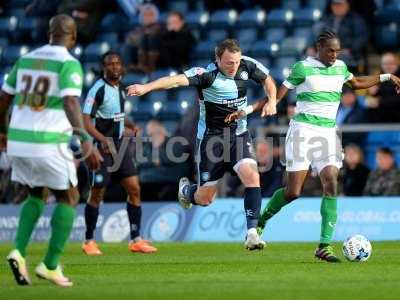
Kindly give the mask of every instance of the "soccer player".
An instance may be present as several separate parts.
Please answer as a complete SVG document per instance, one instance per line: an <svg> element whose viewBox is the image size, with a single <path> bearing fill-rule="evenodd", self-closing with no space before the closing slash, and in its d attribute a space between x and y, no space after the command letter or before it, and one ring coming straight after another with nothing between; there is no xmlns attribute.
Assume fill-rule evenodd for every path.
<svg viewBox="0 0 400 300"><path fill-rule="evenodd" d="M191 185L188 179L183 177L180 181L178 197L179 201L184 208L190 208L192 204L206 206L212 203L217 191L216 184L226 171L235 171L245 186L244 205L248 230L245 245L248 250L262 249L265 244L258 235L256 229L261 203L261 192L257 164L253 156L250 134L247 130L247 121L245 117L236 122L224 122L230 113L243 109L248 113L254 110L252 105L247 106L246 88L250 79L262 85L269 99L263 108L263 115L276 114L276 88L273 80L269 74L269 70L256 60L242 55L240 46L235 40L227 39L217 45L215 52L216 61L208 65L207 69L195 67L181 74L162 78L143 85L135 84L128 87L128 95L140 96L157 89L165 89L182 86L194 86L198 88L200 99L200 115L197 136L199 142L197 159L198 171L198 183ZM214 142L221 139L226 141L222 142Z"/></svg>
<svg viewBox="0 0 400 300"><path fill-rule="evenodd" d="M130 241L128 247L131 252L153 253L158 250L140 236L141 212L140 189L137 170L134 164L132 149L133 145L130 141L127 147L123 147L123 137L134 137L137 130L134 124L125 118L124 108L125 102L125 90L121 83L123 70L121 58L116 52L109 51L102 56L103 77L97 80L89 91L84 104L83 113L83 118L85 126L97 145L104 160L99 170L93 172L93 178L90 196L85 208L86 240L81 247L87 255L101 255L102 253L94 239L94 233L99 213L99 206L104 197L105 190L109 182L120 182L127 192L128 196L126 208L130 226ZM115 166L115 170L107 170L113 167L114 163L119 163L119 166Z"/></svg>
<svg viewBox="0 0 400 300"><path fill-rule="evenodd" d="M257 232L261 235L267 221L277 213L283 207L299 197L310 166L318 171L323 188L323 193L321 207L321 229L320 242L315 252L315 257L328 262L341 262L330 245L336 224L337 216L337 180L339 170L342 166L342 150L340 141L336 133L335 120L341 97L342 87L345 82L354 89L365 89L384 81L391 81L400 89L400 79L392 74L386 74L356 77L349 72L345 63L337 58L340 51L340 42L336 34L330 31L325 31L318 37L317 46L317 58L309 57L294 64L291 73L278 90L278 101L284 97L289 89L296 89L297 98L296 113L290 123L286 138L285 152L286 156L287 186L275 192L260 216Z"/></svg>
<svg viewBox="0 0 400 300"><path fill-rule="evenodd" d="M94 169L99 167L101 158L97 150L93 148L88 135L84 130L79 101L83 79L81 64L67 52L75 45L77 36L76 25L73 19L66 15L57 15L50 20L49 29L50 40L48 45L43 46L21 57L15 64L2 87L0 102L0 144L3 149L7 146L7 152L12 160L12 180L29 186L29 194L22 206L15 241L15 249L6 257L18 284L23 285L31 284L25 261L26 249L32 232L44 208L46 189L50 189L56 198L57 203L51 219L52 231L47 252L43 260L35 270L37 276L64 287L72 286L72 281L63 275L59 260L71 231L75 213L74 207L78 200L76 167L73 162L72 152L67 148L73 129L81 138L81 147L89 166ZM12 100L14 99L10 123L7 131L7 112Z"/></svg>

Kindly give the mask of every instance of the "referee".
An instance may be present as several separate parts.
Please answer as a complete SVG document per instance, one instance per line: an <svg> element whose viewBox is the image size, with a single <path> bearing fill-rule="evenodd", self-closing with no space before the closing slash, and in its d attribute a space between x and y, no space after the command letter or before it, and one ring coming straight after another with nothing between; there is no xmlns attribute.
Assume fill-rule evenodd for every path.
<svg viewBox="0 0 400 300"><path fill-rule="evenodd" d="M85 208L86 240L81 247L87 255L98 255L102 254L94 239L94 233L99 213L99 207L104 197L105 190L110 180L121 183L128 195L126 207L130 225L130 235L129 250L133 252L152 253L158 250L147 242L140 237L141 211L140 190L138 174L133 161L132 144L128 145L126 151L122 151L123 157L117 170L109 172L108 168L112 167L114 163L112 152L119 153L123 136L134 136L137 130L133 123L126 119L124 111L125 95L124 88L121 84L123 70L121 57L116 52L110 51L102 56L103 77L95 82L89 91L84 104L83 113L83 118L86 130L94 139L104 159L100 169L93 173L93 178L90 196ZM114 143L115 149L110 142Z"/></svg>

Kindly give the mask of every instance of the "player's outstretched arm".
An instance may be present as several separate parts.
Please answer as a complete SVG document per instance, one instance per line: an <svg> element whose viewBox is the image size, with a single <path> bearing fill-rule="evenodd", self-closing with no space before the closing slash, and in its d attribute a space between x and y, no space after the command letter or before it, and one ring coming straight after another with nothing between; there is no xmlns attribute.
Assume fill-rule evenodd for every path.
<svg viewBox="0 0 400 300"><path fill-rule="evenodd" d="M353 78L347 82L352 88L356 90L359 89L364 89L369 88L380 83L380 82L391 81L396 87L397 92L399 93L400 91L400 79L396 76L392 74L380 74L380 75L358 76Z"/></svg>
<svg viewBox="0 0 400 300"><path fill-rule="evenodd" d="M275 82L271 76L269 76L264 80L263 85L264 89L268 97L268 100L264 105L262 109L261 117L265 117L275 115L277 112L276 108L277 100L277 92Z"/></svg>
<svg viewBox="0 0 400 300"><path fill-rule="evenodd" d="M144 84L134 84L127 87L128 93L127 91L128 96L141 96L145 94L154 90L164 89L168 89L181 86L188 86L189 82L188 78L183 74L178 75L170 76L163 77L151 82Z"/></svg>
<svg viewBox="0 0 400 300"><path fill-rule="evenodd" d="M5 150L6 148L6 137L8 118L8 113L11 102L14 96L7 93L3 91L1 91L0 98L0 150Z"/></svg>
<svg viewBox="0 0 400 300"><path fill-rule="evenodd" d="M98 169L102 160L103 160L97 149L93 147L89 136L84 127L83 123L81 110L79 102L77 97L73 96L64 96L64 109L67 117L73 128L75 134L81 137L81 146L83 154L90 169Z"/></svg>

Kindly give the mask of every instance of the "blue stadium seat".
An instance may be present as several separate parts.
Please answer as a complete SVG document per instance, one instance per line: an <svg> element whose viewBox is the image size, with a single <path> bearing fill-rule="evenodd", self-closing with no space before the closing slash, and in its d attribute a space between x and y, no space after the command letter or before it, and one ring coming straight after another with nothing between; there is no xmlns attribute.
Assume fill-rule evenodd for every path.
<svg viewBox="0 0 400 300"><path fill-rule="evenodd" d="M200 42L196 45L194 53L194 58L199 59L199 58L204 59L213 59L214 57L214 52L215 42L211 41L203 41L201 42Z"/></svg>
<svg viewBox="0 0 400 300"><path fill-rule="evenodd" d="M177 73L177 71L172 69L158 69L149 75L149 80L154 80L158 79L162 77L174 75L178 74Z"/></svg>
<svg viewBox="0 0 400 300"><path fill-rule="evenodd" d="M277 43L273 43L267 42L263 40L260 40L255 42L249 50L250 56L254 57L267 56L275 56L279 49L279 45Z"/></svg>
<svg viewBox="0 0 400 300"><path fill-rule="evenodd" d="M83 54L83 49L81 45L77 45L72 49L71 48L70 52L73 56L79 60L80 60Z"/></svg>
<svg viewBox="0 0 400 300"><path fill-rule="evenodd" d="M154 117L158 111L159 110L155 110L154 103L147 101L142 100L137 97L130 97L126 98L133 102L132 109L132 110L130 114L134 121L136 122L140 122L147 121ZM142 129L146 129L143 126Z"/></svg>
<svg viewBox="0 0 400 300"><path fill-rule="evenodd" d="M319 21L322 16L322 11L316 8L305 8L303 9L297 10L294 15L293 22L294 26L312 26L315 22Z"/></svg>
<svg viewBox="0 0 400 300"><path fill-rule="evenodd" d="M97 36L96 39L97 42L105 42L112 46L112 48L116 48L116 46L118 43L119 42L118 35L116 32L111 32L107 33L104 33Z"/></svg>
<svg viewBox="0 0 400 300"><path fill-rule="evenodd" d="M312 28L310 27L298 27L293 30L293 37L302 37L307 39L308 40L310 39L312 31Z"/></svg>
<svg viewBox="0 0 400 300"><path fill-rule="evenodd" d="M163 122L164 126L169 134L171 135L175 135L174 134L177 129L179 125L179 122L175 120L171 120L169 121L165 121Z"/></svg>
<svg viewBox="0 0 400 300"><path fill-rule="evenodd" d="M266 20L267 27L271 28L272 27L285 27L291 24L294 15L293 11L285 9L274 9L270 11L270 12L267 16L267 22Z"/></svg>
<svg viewBox="0 0 400 300"><path fill-rule="evenodd" d="M5 48L7 46L8 46L9 43L7 38L3 37L0 37L0 47Z"/></svg>
<svg viewBox="0 0 400 300"><path fill-rule="evenodd" d="M296 10L296 13L299 8L300 8L301 4L301 1L299 0L282 0L281 8L287 9Z"/></svg>
<svg viewBox="0 0 400 300"><path fill-rule="evenodd" d="M274 67L279 69L290 68L295 64L297 60L296 57L279 57L274 60Z"/></svg>
<svg viewBox="0 0 400 300"><path fill-rule="evenodd" d="M366 159L367 165L371 168L375 168L376 164L375 157L377 149L381 147L388 147L396 152L396 159L399 164L400 162L400 131L385 131L383 132L369 132L367 136L366 143Z"/></svg>
<svg viewBox="0 0 400 300"><path fill-rule="evenodd" d="M185 14L185 21L188 26L193 29L200 28L205 26L209 20L209 15L207 12L201 11L196 11L194 12L190 12L187 14Z"/></svg>
<svg viewBox="0 0 400 300"><path fill-rule="evenodd" d="M11 65L15 64L15 63L19 57L29 52L29 47L24 45L20 45L16 46L17 45L11 45L4 49L2 57L2 64L5 65Z"/></svg>
<svg viewBox="0 0 400 300"><path fill-rule="evenodd" d="M208 40L212 41L217 43L218 42L223 40L227 38L229 35L228 31L224 29L210 29L212 30L208 30L207 33Z"/></svg>
<svg viewBox="0 0 400 300"><path fill-rule="evenodd" d="M162 105L161 109L158 112L156 116L159 119L164 121L169 120L179 120L182 116L187 110L189 106L188 102L182 101L184 102L176 101L172 101L167 104Z"/></svg>
<svg viewBox="0 0 400 300"><path fill-rule="evenodd" d="M393 22L400 22L400 5L397 5L393 4L391 5L387 5L375 12L375 22L379 24L387 24Z"/></svg>
<svg viewBox="0 0 400 300"><path fill-rule="evenodd" d="M270 68L272 64L270 59L268 58L270 57L264 56L254 56L251 58L253 58L259 62L264 66L268 68Z"/></svg>
<svg viewBox="0 0 400 300"><path fill-rule="evenodd" d="M142 84L147 82L148 80L148 76L143 73L139 73L131 72L125 75L122 80L122 84L126 86L133 84Z"/></svg>
<svg viewBox="0 0 400 300"><path fill-rule="evenodd" d="M176 0L172 1L168 1L168 9L169 11L174 10L179 11L183 13L185 13L189 11L189 5L188 1L182 0Z"/></svg>
<svg viewBox="0 0 400 300"><path fill-rule="evenodd" d="M286 29L284 28L272 28L268 29L264 32L263 37L267 42L274 43L274 42L276 43L281 41L287 36Z"/></svg>
<svg viewBox="0 0 400 300"><path fill-rule="evenodd" d="M234 10L217 10L211 14L209 22L207 23L207 27L210 28L220 28L225 29L230 27L234 25L237 18L237 12Z"/></svg>
<svg viewBox="0 0 400 300"><path fill-rule="evenodd" d="M180 102L185 101L189 104L191 105L195 103L196 102L198 98L198 94L196 89L192 88L182 88L177 90L173 98L176 101Z"/></svg>
<svg viewBox="0 0 400 300"><path fill-rule="evenodd" d="M328 3L328 0L307 0L307 2L306 6L312 8L316 8L322 11L322 12L325 11L326 8Z"/></svg>
<svg viewBox="0 0 400 300"><path fill-rule="evenodd" d="M244 44L254 43L257 39L257 37L258 33L256 28L246 28L244 29L239 29L235 31L234 35L241 45Z"/></svg>
<svg viewBox="0 0 400 300"><path fill-rule="evenodd" d="M276 54L279 56L298 56L302 55L305 50L307 46L307 39L303 37L289 37L284 39L280 45L280 49L278 53Z"/></svg>
<svg viewBox="0 0 400 300"><path fill-rule="evenodd" d="M121 31L122 29L126 29L123 27L128 25L126 24L130 24L128 19L124 14L120 13L109 13L104 16L101 22L101 32L110 32Z"/></svg>
<svg viewBox="0 0 400 300"><path fill-rule="evenodd" d="M84 52L84 56L85 62L98 62L103 54L110 50L111 48L109 44L105 42L99 43L97 42L89 44L85 49Z"/></svg>
<svg viewBox="0 0 400 300"><path fill-rule="evenodd" d="M399 26L396 22L392 22L392 23L385 25L384 24L378 25L375 26L374 34L374 38L375 44L379 49L385 49L398 47L400 42L400 30Z"/></svg>
<svg viewBox="0 0 400 300"><path fill-rule="evenodd" d="M100 73L101 69L101 67L100 62L93 62L89 63L84 63L83 65L83 69L85 73L88 72Z"/></svg>
<svg viewBox="0 0 400 300"><path fill-rule="evenodd" d="M195 59L197 60L193 60L193 61L189 68L188 69L192 67L200 67L205 68L215 59Z"/></svg>
<svg viewBox="0 0 400 300"><path fill-rule="evenodd" d="M95 72L91 71L93 70L89 70L84 72L84 89L88 91L92 86L97 79L98 77Z"/></svg>
<svg viewBox="0 0 400 300"><path fill-rule="evenodd" d="M153 102L153 103L158 102L163 103L167 101L168 99L168 95L167 91L163 90L159 90L157 91L153 91L146 95L146 101Z"/></svg>
<svg viewBox="0 0 400 300"><path fill-rule="evenodd" d="M0 18L0 36L6 36L12 32L17 28L18 20L15 16L11 17Z"/></svg>
<svg viewBox="0 0 400 300"><path fill-rule="evenodd" d="M265 11L258 9L251 9L247 10L244 10L239 16L237 20L235 25L239 28L251 28L262 27L264 24L266 17Z"/></svg>
<svg viewBox="0 0 400 300"><path fill-rule="evenodd" d="M281 83L286 79L290 72L290 68L286 67L284 68L271 68L270 71L272 77L279 83Z"/></svg>
<svg viewBox="0 0 400 300"><path fill-rule="evenodd" d="M12 16L16 17L18 19L25 17L25 9L23 8L14 8L16 9L12 9L8 11L7 15L11 17Z"/></svg>

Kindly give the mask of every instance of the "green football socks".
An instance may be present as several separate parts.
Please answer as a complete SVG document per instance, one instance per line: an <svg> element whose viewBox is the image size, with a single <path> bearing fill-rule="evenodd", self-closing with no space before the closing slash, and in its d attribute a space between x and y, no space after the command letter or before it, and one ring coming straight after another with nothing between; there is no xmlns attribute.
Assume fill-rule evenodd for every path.
<svg viewBox="0 0 400 300"><path fill-rule="evenodd" d="M50 238L48 251L44 259L44 263L48 269L52 270L56 269L59 263L60 257L64 249L66 243L70 235L72 229L75 213L75 209L71 206L63 203L59 203L55 208L52 217L51 221L52 233Z"/></svg>
<svg viewBox="0 0 400 300"><path fill-rule="evenodd" d="M32 233L34 228L42 213L45 203L42 199L32 196L28 196L22 205L20 213L19 222L17 231L15 239L15 244L16 248L21 254L24 258L26 255L26 249L30 239Z"/></svg>
<svg viewBox="0 0 400 300"><path fill-rule="evenodd" d="M284 197L284 193L285 189L281 188L275 191L275 192L266 206L263 211L259 219L259 221L258 226L264 228L267 221L277 213L279 212L282 207L289 203L289 202L286 201Z"/></svg>
<svg viewBox="0 0 400 300"><path fill-rule="evenodd" d="M337 197L332 197L324 196L322 199L320 211L322 219L321 222L321 231L320 244L329 244L333 238L334 230L336 226L337 216Z"/></svg>

